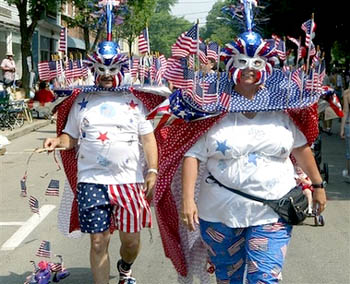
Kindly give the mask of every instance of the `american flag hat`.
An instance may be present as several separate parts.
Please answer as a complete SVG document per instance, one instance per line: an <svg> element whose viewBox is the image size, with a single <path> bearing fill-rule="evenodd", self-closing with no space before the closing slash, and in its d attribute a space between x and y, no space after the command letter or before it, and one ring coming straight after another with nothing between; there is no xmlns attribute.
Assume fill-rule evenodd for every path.
<svg viewBox="0 0 350 284"><path fill-rule="evenodd" d="M273 58L277 56L277 52L276 47L273 41L264 40L259 33L253 31L253 27L252 16L253 12L252 7L256 1L246 0L243 1L244 9L243 9L246 22L246 31L242 33L233 41L225 46L221 52L220 56L226 66L226 71L232 74L233 79L236 84L238 82L241 74L241 70L250 67L258 70L258 79L256 84L261 84L265 82L267 78L272 72L272 66Z"/></svg>
<svg viewBox="0 0 350 284"><path fill-rule="evenodd" d="M87 58L84 62L91 70L91 71L95 76L95 83L98 85L100 77L104 75L112 75L114 78L114 87L120 86L124 78L124 74L128 71L129 67L128 62L128 57L120 52L120 49L118 43L111 41L104 41L99 43L96 50L93 54L87 56Z"/></svg>

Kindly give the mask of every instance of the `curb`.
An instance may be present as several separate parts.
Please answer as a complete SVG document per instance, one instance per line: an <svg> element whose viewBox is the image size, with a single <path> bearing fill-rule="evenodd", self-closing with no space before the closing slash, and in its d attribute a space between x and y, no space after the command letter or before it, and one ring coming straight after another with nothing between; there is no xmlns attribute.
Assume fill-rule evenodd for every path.
<svg viewBox="0 0 350 284"><path fill-rule="evenodd" d="M21 128L15 129L9 132L2 134L9 140L13 140L17 138L25 135L38 129L46 126L50 124L52 122L49 120L45 120L41 121L37 121L23 126ZM0 133L1 135L1 131Z"/></svg>

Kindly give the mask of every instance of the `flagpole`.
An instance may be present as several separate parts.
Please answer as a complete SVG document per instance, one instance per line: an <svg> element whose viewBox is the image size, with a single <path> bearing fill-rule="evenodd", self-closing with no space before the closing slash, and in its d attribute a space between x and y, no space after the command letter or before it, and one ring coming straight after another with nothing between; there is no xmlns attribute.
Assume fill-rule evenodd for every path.
<svg viewBox="0 0 350 284"><path fill-rule="evenodd" d="M151 51L150 50L150 40L149 36L148 23L146 23L146 29L147 43L147 48L148 54L149 56Z"/></svg>
<svg viewBox="0 0 350 284"><path fill-rule="evenodd" d="M314 25L314 13L312 13L311 20L311 21L310 38L308 44L307 62L306 68L306 72L307 74L309 70L309 66L310 50L312 38L312 34Z"/></svg>
<svg viewBox="0 0 350 284"><path fill-rule="evenodd" d="M219 67L220 63L220 56L221 48L219 44L218 45L218 52L217 56L218 54L217 63L217 84L216 88L217 100L218 102L219 94L219 90L220 76L219 69L220 71Z"/></svg>

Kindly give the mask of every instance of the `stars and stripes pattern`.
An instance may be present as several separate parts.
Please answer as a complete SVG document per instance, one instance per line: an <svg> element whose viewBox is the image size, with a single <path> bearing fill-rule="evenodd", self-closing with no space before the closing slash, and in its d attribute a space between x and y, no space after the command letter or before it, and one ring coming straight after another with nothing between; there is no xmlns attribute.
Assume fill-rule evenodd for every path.
<svg viewBox="0 0 350 284"><path fill-rule="evenodd" d="M253 238L249 239L248 244L250 250L259 251L266 251L268 247L268 239L263 237L261 238Z"/></svg>
<svg viewBox="0 0 350 284"><path fill-rule="evenodd" d="M244 247L245 239L243 236L242 238L237 241L231 245L228 249L228 252L230 256L231 256L238 252L243 244Z"/></svg>
<svg viewBox="0 0 350 284"><path fill-rule="evenodd" d="M313 19L309 19L301 25L301 29L305 32L305 45L308 46L309 46L311 41L312 41L313 35L316 29L316 25Z"/></svg>
<svg viewBox="0 0 350 284"><path fill-rule="evenodd" d="M39 212L39 201L34 196L30 196L29 199L29 205L32 212L38 214Z"/></svg>
<svg viewBox="0 0 350 284"><path fill-rule="evenodd" d="M52 180L54 179L50 180L49 184L46 190L45 195L50 196L59 196L59 180Z"/></svg>
<svg viewBox="0 0 350 284"><path fill-rule="evenodd" d="M59 43L58 47L58 51L62 52L66 54L67 52L67 29L66 27L62 27L60 33Z"/></svg>
<svg viewBox="0 0 350 284"><path fill-rule="evenodd" d="M214 42L210 42L207 46L207 58L216 61L218 60L219 48L219 47L218 43Z"/></svg>
<svg viewBox="0 0 350 284"><path fill-rule="evenodd" d="M46 240L43 240L40 245L38 250L35 255L39 257L41 257L50 258L51 256L50 242Z"/></svg>
<svg viewBox="0 0 350 284"><path fill-rule="evenodd" d="M27 195L26 179L26 176L25 176L20 180L21 194L22 197L26 197Z"/></svg>
<svg viewBox="0 0 350 284"><path fill-rule="evenodd" d="M146 27L141 33L138 38L138 48L140 53L143 54L149 52L148 32L148 30Z"/></svg>
<svg viewBox="0 0 350 284"><path fill-rule="evenodd" d="M43 61L38 64L38 68L39 76L40 80L44 81L48 81L61 75L62 73L62 69L60 68L61 66L58 61Z"/></svg>
<svg viewBox="0 0 350 284"><path fill-rule="evenodd" d="M206 232L210 237L210 238L216 242L221 243L224 241L225 237L225 235L220 233L220 232L217 231L210 227L208 227L206 231Z"/></svg>
<svg viewBox="0 0 350 284"><path fill-rule="evenodd" d="M195 24L191 29L186 32L181 34L176 41L176 45L182 49L188 52L188 54L196 54L197 52L197 45L199 40L198 35L198 24Z"/></svg>

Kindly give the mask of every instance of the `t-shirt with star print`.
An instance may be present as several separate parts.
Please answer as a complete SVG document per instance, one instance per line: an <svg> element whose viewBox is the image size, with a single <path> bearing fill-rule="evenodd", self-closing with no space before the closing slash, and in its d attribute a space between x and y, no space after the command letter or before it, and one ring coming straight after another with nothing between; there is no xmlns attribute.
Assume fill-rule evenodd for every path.
<svg viewBox="0 0 350 284"><path fill-rule="evenodd" d="M295 186L294 169L289 156L293 148L301 147L307 143L305 137L297 128L287 115L282 112L258 112L254 118L250 119L240 113L232 113L228 114L197 141L197 143L184 155L194 157L206 164L202 178L198 200L199 217L207 221L216 222L221 222L232 228L252 226L271 223L278 221L278 215L269 207L236 194L216 184L209 184L204 181L210 173L223 184L231 188L241 190L249 194L266 199L279 199Z"/></svg>
<svg viewBox="0 0 350 284"><path fill-rule="evenodd" d="M143 104L133 95L127 92L121 93L99 92L97 93L80 94L74 103L69 114L67 123L63 132L68 134L75 139L79 139L78 154L78 182L83 182L101 184L114 184L141 183L144 181L143 176L143 166L141 162L142 152L140 142L140 135L145 135L151 133L153 129L152 123L144 118L147 112Z"/></svg>

